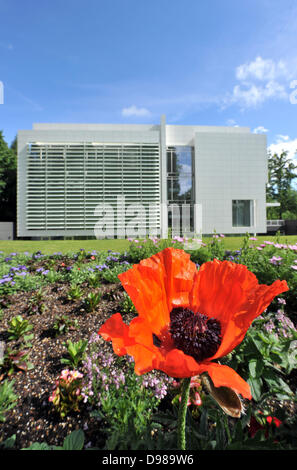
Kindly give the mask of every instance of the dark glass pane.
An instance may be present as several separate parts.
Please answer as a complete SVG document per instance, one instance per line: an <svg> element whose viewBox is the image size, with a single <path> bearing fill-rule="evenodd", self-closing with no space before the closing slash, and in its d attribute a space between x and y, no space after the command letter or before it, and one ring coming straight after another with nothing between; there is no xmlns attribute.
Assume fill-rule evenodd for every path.
<svg viewBox="0 0 297 470"><path fill-rule="evenodd" d="M251 201L249 200L236 200L232 201L232 223L233 227L250 227L251 225Z"/></svg>
<svg viewBox="0 0 297 470"><path fill-rule="evenodd" d="M168 226L182 235L185 229L188 233L189 229L193 232L194 228L194 178L192 162L193 162L193 148L189 146L177 146L167 148L167 171L169 175L167 179L167 194L168 202L171 207L168 214ZM176 216L172 215L172 204L177 204L180 211L179 222L176 218ZM190 209L186 218L185 217L185 211L182 207L185 203L190 205L185 209Z"/></svg>
<svg viewBox="0 0 297 470"><path fill-rule="evenodd" d="M171 152L169 151L167 151L167 172L170 173L172 172L171 157Z"/></svg>
<svg viewBox="0 0 297 470"><path fill-rule="evenodd" d="M168 179L167 182L167 197L168 201L172 200L172 188L171 179Z"/></svg>
<svg viewBox="0 0 297 470"><path fill-rule="evenodd" d="M178 169L177 164L177 156L176 152L172 152L172 167L171 172L173 173L177 173Z"/></svg>
<svg viewBox="0 0 297 470"><path fill-rule="evenodd" d="M180 191L180 184L178 179L172 179L172 196L173 200L177 200L179 199Z"/></svg>

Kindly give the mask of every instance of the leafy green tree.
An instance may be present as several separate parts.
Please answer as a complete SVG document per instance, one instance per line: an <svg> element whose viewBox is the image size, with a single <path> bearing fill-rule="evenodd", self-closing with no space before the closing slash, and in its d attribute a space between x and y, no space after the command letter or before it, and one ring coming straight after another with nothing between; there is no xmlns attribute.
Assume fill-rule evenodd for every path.
<svg viewBox="0 0 297 470"><path fill-rule="evenodd" d="M0 133L0 221L16 221L16 184L17 162L17 139L15 138L10 147L7 144L4 139L2 130Z"/></svg>
<svg viewBox="0 0 297 470"><path fill-rule="evenodd" d="M288 156L288 152L284 151L278 155L277 153L272 154L268 153L268 174L267 197L267 202L279 202L280 206L276 208L270 208L270 216L273 215L273 218L282 218L283 214L289 211L292 214L296 214L297 218L297 201L296 192L292 187L292 183L295 178L297 178L297 172L296 174L297 167L294 163Z"/></svg>

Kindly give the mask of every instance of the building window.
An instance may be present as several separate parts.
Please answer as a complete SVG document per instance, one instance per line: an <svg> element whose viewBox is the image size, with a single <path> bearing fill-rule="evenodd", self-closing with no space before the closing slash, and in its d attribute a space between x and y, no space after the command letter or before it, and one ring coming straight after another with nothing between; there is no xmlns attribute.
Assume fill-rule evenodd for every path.
<svg viewBox="0 0 297 470"><path fill-rule="evenodd" d="M187 210L189 210L190 220L186 231L194 231L194 216L193 209L195 200L194 193L194 149L190 146L171 146L167 148L167 197L169 208L175 207L175 211L179 211L181 215L183 210L185 215ZM174 216L172 215L173 211L169 210L168 217L168 226L173 229L174 224L175 226L175 231L179 231L173 222ZM180 233L182 234L186 227L183 228L181 222L180 229ZM182 206L189 206L185 208Z"/></svg>
<svg viewBox="0 0 297 470"><path fill-rule="evenodd" d="M253 218L253 211L254 205L252 200L232 200L232 227L250 227L254 225Z"/></svg>

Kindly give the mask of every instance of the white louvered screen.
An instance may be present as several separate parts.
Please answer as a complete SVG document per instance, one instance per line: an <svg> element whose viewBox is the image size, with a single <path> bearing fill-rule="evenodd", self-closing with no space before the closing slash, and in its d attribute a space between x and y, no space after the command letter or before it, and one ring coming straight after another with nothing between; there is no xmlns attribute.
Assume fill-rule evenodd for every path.
<svg viewBox="0 0 297 470"><path fill-rule="evenodd" d="M160 227L160 161L158 144L111 144L89 143L32 143L27 145L27 200L26 225L28 230L57 231L57 234L75 230L88 233L93 231L98 218L93 212L98 204L110 204L113 208L116 221L117 196L125 196L125 209L132 204L142 204L146 209L146 229L148 234L148 227L153 228L159 233ZM148 221L149 205L153 210Z"/></svg>

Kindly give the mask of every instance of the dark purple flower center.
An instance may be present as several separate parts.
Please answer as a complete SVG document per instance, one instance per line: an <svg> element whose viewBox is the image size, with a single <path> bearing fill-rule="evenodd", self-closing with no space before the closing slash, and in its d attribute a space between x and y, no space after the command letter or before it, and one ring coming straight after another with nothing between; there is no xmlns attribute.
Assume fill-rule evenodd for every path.
<svg viewBox="0 0 297 470"><path fill-rule="evenodd" d="M199 313L194 313L188 308L179 307L173 309L170 314L170 324L169 331L174 342L175 347L181 350L186 354L192 356L197 362L201 362L206 359L214 355L218 349L221 343L221 326L219 321L213 318L208 319L206 315Z"/></svg>

